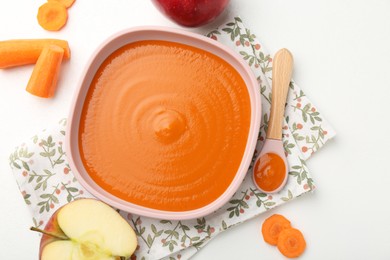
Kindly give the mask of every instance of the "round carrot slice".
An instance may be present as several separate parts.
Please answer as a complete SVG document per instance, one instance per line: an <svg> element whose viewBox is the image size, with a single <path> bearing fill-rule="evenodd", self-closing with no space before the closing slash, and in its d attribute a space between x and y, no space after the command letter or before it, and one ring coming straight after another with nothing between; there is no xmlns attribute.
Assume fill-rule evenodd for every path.
<svg viewBox="0 0 390 260"><path fill-rule="evenodd" d="M284 230L285 229L291 228L291 224L289 220L282 216L283 215L274 214L265 220L262 226L262 234L265 242L266 242L272 245L277 245L280 232Z"/></svg>
<svg viewBox="0 0 390 260"><path fill-rule="evenodd" d="M39 25L42 27L47 30L52 31L57 31L61 29L66 23L68 18L67 10L65 6L57 2L53 1L44 4L39 8L37 17Z"/></svg>
<svg viewBox="0 0 390 260"><path fill-rule="evenodd" d="M280 232L277 244L277 246L280 252L285 256L289 258L294 258L300 256L304 251L306 247L306 242L302 234L298 229L290 228L289 229L285 229Z"/></svg>
<svg viewBox="0 0 390 260"><path fill-rule="evenodd" d="M53 1L58 2L62 4L67 8L71 7L75 1L76 0L48 0L48 2L52 2Z"/></svg>

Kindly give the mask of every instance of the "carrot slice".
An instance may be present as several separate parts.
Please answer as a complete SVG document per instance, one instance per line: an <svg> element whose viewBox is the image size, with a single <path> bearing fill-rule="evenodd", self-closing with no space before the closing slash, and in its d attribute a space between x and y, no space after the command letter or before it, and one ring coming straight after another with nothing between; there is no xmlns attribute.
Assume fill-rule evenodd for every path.
<svg viewBox="0 0 390 260"><path fill-rule="evenodd" d="M48 98L53 96L56 89L58 77L64 52L63 48L53 45L47 45L43 50L35 66L27 86L26 90L30 93L39 97Z"/></svg>
<svg viewBox="0 0 390 260"><path fill-rule="evenodd" d="M64 49L64 59L70 59L70 49L67 41L63 40L53 39L25 39L21 40L16 40L0 41L0 69L18 66L28 64L32 64L36 63L44 47L51 44L59 46Z"/></svg>
<svg viewBox="0 0 390 260"><path fill-rule="evenodd" d="M58 2L62 4L67 8L71 7L75 1L76 0L48 0L48 2L50 2L54 1Z"/></svg>
<svg viewBox="0 0 390 260"><path fill-rule="evenodd" d="M281 232L280 232L278 241L277 246L280 252L285 256L289 258L294 258L300 256L305 250L306 246L306 242L303 235L302 234L298 229L291 228L289 229L285 229Z"/></svg>
<svg viewBox="0 0 390 260"><path fill-rule="evenodd" d="M66 7L62 4L58 2L54 1L52 1L44 4L39 8L37 18L40 25L40 26L49 31L57 31L61 29L66 23L68 18L68 15Z"/></svg>
<svg viewBox="0 0 390 260"><path fill-rule="evenodd" d="M262 226L262 234L265 242L266 242L272 245L277 245L278 241L278 238L281 231L288 228L291 228L291 224L289 220L282 216L283 215L274 214L265 220Z"/></svg>

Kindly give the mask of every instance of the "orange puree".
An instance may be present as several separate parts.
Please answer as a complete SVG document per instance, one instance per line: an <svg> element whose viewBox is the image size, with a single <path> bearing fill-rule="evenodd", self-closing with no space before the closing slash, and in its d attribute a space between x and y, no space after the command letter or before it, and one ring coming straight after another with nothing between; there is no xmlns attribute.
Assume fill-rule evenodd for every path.
<svg viewBox="0 0 390 260"><path fill-rule="evenodd" d="M254 172L254 178L257 185L264 191L272 192L281 186L283 182L286 175L286 167L283 159L279 156L273 153L267 153L262 155L255 165Z"/></svg>
<svg viewBox="0 0 390 260"><path fill-rule="evenodd" d="M83 163L90 176L97 184L110 193L124 200L146 207L169 211L184 211L196 209L209 204L220 196L231 183L239 167L245 150L250 124L250 99L245 83L237 71L230 65L219 57L200 49L172 42L150 40L137 42L126 45L114 52L106 59L97 72L90 86L81 115L79 134L79 147Z"/></svg>

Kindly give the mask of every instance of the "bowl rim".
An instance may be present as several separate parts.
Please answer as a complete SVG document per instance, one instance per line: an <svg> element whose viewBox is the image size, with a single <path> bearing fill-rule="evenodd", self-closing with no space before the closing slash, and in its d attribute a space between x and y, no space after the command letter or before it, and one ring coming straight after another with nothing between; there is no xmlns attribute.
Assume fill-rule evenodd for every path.
<svg viewBox="0 0 390 260"><path fill-rule="evenodd" d="M202 35L178 29L160 26L140 26L122 30L109 37L100 44L94 51L87 62L77 85L76 91L73 97L69 113L65 139L65 144L68 161L71 169L74 175L81 185L90 193L97 198L114 207L127 212L158 219L183 220L197 218L210 214L223 206L234 194L240 186L247 173L253 158L254 153L260 128L262 106L257 80L250 68L239 55L229 48L221 43ZM97 69L90 75L91 68L95 67L99 68L101 64L97 60L105 60L107 56L102 58L104 49L122 37L129 38L134 35L147 33L152 35L151 39L160 40L162 35L167 34L176 39L178 43L186 44L210 52L226 61L239 72L246 84L251 104L251 117L247 140L242 160L234 178L226 190L215 200L203 207L187 211L169 211L150 208L132 203L119 198L109 193L95 183L89 176L82 163L80 157L78 139L79 124L81 112L85 99L85 95L89 88L88 80L88 76L93 78ZM216 54L204 48L205 45L207 48L219 50L220 54ZM128 43L135 42L141 40L126 40ZM154 39L156 33L162 34ZM122 47L118 45L116 49ZM232 62L228 62L229 58ZM81 109L77 109L80 105Z"/></svg>

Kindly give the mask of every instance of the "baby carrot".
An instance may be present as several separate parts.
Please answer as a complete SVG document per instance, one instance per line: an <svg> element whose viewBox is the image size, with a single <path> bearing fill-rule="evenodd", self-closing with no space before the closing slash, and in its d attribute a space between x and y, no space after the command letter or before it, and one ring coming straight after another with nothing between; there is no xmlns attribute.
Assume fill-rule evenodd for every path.
<svg viewBox="0 0 390 260"><path fill-rule="evenodd" d="M64 49L64 59L70 59L70 51L69 47L68 42L64 40L52 39L20 39L18 40L14 40L0 41L0 69L8 68L28 64L32 64L36 63L44 47L51 44L59 46Z"/></svg>
<svg viewBox="0 0 390 260"><path fill-rule="evenodd" d="M58 77L64 52L63 48L59 47L55 45L47 45L43 50L35 66L27 86L26 90L30 93L39 97L48 98L53 96L56 89Z"/></svg>

